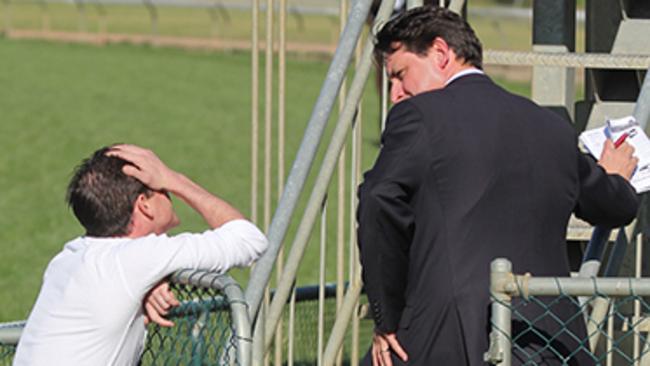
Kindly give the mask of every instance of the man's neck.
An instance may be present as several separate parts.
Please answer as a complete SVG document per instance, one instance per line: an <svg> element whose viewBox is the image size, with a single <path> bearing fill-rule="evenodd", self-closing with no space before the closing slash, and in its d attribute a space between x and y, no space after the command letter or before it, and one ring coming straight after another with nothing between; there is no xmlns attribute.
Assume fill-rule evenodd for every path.
<svg viewBox="0 0 650 366"><path fill-rule="evenodd" d="M140 220L133 218L129 228L129 233L125 237L132 239L143 237L154 233L154 231L147 222L140 222Z"/></svg>
<svg viewBox="0 0 650 366"><path fill-rule="evenodd" d="M476 73L483 74L483 71L471 65L464 64L457 68L456 68L455 72L451 73L447 80L445 84L446 85L450 84L453 81L465 75L472 73Z"/></svg>

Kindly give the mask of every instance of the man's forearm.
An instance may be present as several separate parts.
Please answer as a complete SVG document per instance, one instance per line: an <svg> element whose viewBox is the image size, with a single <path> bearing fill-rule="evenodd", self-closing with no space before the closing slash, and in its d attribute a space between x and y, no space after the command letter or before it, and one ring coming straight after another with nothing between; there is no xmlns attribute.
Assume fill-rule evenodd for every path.
<svg viewBox="0 0 650 366"><path fill-rule="evenodd" d="M176 171L173 180L168 188L168 191L181 199L200 214L212 228L216 228L232 220L245 218L239 211L227 202L212 194L182 174Z"/></svg>

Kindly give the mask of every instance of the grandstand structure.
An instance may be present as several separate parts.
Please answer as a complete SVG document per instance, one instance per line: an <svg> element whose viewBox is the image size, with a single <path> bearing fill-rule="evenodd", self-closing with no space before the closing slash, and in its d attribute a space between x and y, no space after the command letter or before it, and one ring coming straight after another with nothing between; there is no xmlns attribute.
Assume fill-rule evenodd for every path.
<svg viewBox="0 0 650 366"><path fill-rule="evenodd" d="M173 274L172 283L184 304L171 314L179 324L174 330L163 330L152 325L142 365L184 364L297 365L356 365L368 346L372 328L364 302L355 235L356 190L361 178L362 111L359 103L372 69L372 39L364 31L372 0L340 0L334 8L331 2L313 0L291 7L286 0L217 1L143 0L151 18L151 38L157 35L156 6L191 6L212 9L250 8L252 22L251 55L251 218L265 230L272 246L252 270L248 284L238 284L228 276L189 271ZM578 131L603 125L606 119L632 115L645 127L650 116L650 47L643 37L650 33L650 4L641 0L587 0L584 13L577 12L575 0L546 0L532 3L532 52L485 50L486 65L523 65L532 67L532 99L572 122ZM614 230L594 229L572 218L567 236L567 250L575 260L576 279L540 279L513 275L506 261L494 262L492 277L494 327L485 360L496 365L510 365L513 340L509 325L518 312L511 299L519 296L534 303L536 296L581 297L580 307L590 334L581 343L599 365L650 365L649 312L650 283L640 278L647 274L642 258L647 249L647 203L645 197L641 215L630 227ZM340 17L340 37L293 165L285 167L285 89L287 44L284 29L288 15L311 12ZM309 245L318 245L319 283L311 288L295 288L297 273ZM0 324L0 364L9 364L23 323ZM83 7L114 3L134 4L128 0L74 0L80 15L80 30L84 32ZM392 13L395 0L383 0L379 9L374 27L381 26ZM462 0L442 0L443 5L464 15L471 11L471 5ZM585 21L585 53L576 53L576 24ZM584 99L576 101L576 74L583 69L585 82ZM10 10L4 12L3 31L9 38L13 34ZM259 36L260 17L266 16L265 40ZM420 6L422 1L408 0L408 7ZM10 0L2 1L7 10L14 6ZM264 68L264 83L260 78L260 68ZM596 277L618 277L610 281Z"/></svg>

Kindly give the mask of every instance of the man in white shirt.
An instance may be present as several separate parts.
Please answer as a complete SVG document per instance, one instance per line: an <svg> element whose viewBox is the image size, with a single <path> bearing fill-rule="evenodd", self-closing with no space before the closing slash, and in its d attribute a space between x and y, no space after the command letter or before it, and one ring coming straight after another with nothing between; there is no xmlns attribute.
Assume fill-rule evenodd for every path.
<svg viewBox="0 0 650 366"><path fill-rule="evenodd" d="M142 307L143 300L164 277L181 268L196 268L223 272L234 266L249 265L263 253L268 244L263 234L236 209L218 197L210 193L183 175L167 167L153 152L134 145L118 145L98 150L79 166L68 187L67 200L75 215L86 230L86 235L68 242L60 253L52 259L45 272L41 290L20 340L13 365L137 365L143 347L146 317ZM168 194L177 196L200 214L212 228L202 233L185 233L169 237L166 232L179 224ZM154 321L165 322L160 316L175 301L166 290L166 283L157 287L157 298L146 299L146 307Z"/></svg>

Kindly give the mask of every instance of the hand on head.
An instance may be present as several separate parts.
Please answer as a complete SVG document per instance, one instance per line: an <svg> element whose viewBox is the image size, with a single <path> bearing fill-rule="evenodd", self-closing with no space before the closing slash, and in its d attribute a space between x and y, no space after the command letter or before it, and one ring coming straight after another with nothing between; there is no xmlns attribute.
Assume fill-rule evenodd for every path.
<svg viewBox="0 0 650 366"><path fill-rule="evenodd" d="M638 163L638 158L633 156L634 148L629 143L624 142L617 147L614 144L611 140L606 140L601 156L598 163L608 174L618 174L628 180L630 179Z"/></svg>
<svg viewBox="0 0 650 366"><path fill-rule="evenodd" d="M108 156L114 156L120 158L129 162L130 164L123 166L123 172L127 175L132 176L140 181L152 190L161 191L168 191L172 188L177 177L175 172L169 168L150 150L134 145L122 144L113 146L107 153Z"/></svg>

